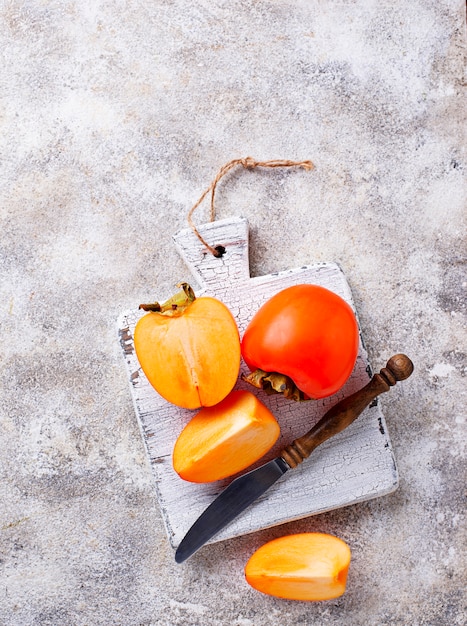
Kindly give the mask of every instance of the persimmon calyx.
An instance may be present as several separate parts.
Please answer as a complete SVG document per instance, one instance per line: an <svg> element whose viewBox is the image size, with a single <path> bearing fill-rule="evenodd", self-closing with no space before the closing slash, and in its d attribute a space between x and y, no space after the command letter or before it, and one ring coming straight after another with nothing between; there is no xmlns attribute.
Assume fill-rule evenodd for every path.
<svg viewBox="0 0 467 626"><path fill-rule="evenodd" d="M150 304L140 304L138 309L150 312L155 312L167 316L179 316L195 301L196 297L194 291L188 283L183 282L176 285L182 289L182 291L178 292L162 304L157 302Z"/></svg>
<svg viewBox="0 0 467 626"><path fill-rule="evenodd" d="M310 400L308 396L298 388L291 378L278 372L267 372L259 368L247 375L242 375L242 379L255 387L263 390L269 395L277 393L282 394L285 398L300 402Z"/></svg>

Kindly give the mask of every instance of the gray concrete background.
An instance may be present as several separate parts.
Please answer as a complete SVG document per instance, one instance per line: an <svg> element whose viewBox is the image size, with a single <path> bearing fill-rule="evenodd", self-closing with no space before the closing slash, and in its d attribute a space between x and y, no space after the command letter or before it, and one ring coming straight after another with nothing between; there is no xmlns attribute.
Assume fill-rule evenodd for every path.
<svg viewBox="0 0 467 626"><path fill-rule="evenodd" d="M465 265L465 6L461 0L372 1L272 0L133 1L9 0L0 3L1 284L0 313L2 389L0 403L0 624L10 626L49 625L201 625L205 626L334 625L459 625L467 622L465 599ZM218 217L245 215L251 224L251 272L257 275L317 261L339 261L351 285L373 368L380 368L391 354L404 350L415 362L416 374L381 400L402 478L398 492L383 498L205 548L183 566L176 565L164 531L116 337L116 320L121 311L168 294L188 274L171 243L171 235L186 226L187 212L224 162L247 155L260 159L312 159L316 171L232 172L218 190ZM346 595L336 601L314 604L282 601L259 594L245 583L242 570L251 553L268 539L287 533L312 530L335 533L350 544L353 556ZM200 223L209 219L206 205L195 216Z"/></svg>

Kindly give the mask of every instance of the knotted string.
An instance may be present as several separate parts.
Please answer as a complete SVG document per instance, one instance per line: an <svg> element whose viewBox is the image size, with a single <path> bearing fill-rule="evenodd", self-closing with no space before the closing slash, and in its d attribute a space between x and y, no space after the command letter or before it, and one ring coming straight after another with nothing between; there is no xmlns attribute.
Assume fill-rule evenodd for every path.
<svg viewBox="0 0 467 626"><path fill-rule="evenodd" d="M246 157L232 160L221 167L215 178L188 213L188 223L198 238L207 249L216 257L222 256L223 252L222 246L214 247L207 243L205 239L201 236L192 219L193 213L203 201L208 194L211 193L210 220L212 223L215 219L215 207L214 203L216 187L222 177L226 175L230 170L238 165L242 165L246 169L252 170L257 167L271 168L286 167L301 167L307 170L311 170L315 168L312 162L308 160L304 161L278 160L262 161L257 161L251 157Z"/></svg>

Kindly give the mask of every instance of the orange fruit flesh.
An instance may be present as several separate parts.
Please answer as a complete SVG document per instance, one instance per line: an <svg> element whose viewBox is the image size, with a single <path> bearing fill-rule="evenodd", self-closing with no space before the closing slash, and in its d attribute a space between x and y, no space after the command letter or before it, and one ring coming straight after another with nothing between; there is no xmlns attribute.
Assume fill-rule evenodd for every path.
<svg viewBox="0 0 467 626"><path fill-rule="evenodd" d="M250 391L233 391L221 402L215 406L203 408L196 414L179 435L173 450L173 468L185 480L198 483L215 481L232 475L244 469L262 457L276 442L280 433L280 426L270 411Z"/></svg>
<svg viewBox="0 0 467 626"><path fill-rule="evenodd" d="M279 538L264 545L253 554L245 568L245 576L248 583L254 588L266 594L291 600L318 601L337 598L345 592L347 576L351 557L350 549L345 542L334 536L321 533L303 533Z"/></svg>
<svg viewBox="0 0 467 626"><path fill-rule="evenodd" d="M142 369L150 383L163 398L180 407L191 409L214 405L222 400L231 391L237 380L240 366L240 341L236 323L230 312L224 304L214 298L202 297L197 299L184 311L178 316L169 317L159 313L148 313L139 320L135 328L134 339L135 350Z"/></svg>

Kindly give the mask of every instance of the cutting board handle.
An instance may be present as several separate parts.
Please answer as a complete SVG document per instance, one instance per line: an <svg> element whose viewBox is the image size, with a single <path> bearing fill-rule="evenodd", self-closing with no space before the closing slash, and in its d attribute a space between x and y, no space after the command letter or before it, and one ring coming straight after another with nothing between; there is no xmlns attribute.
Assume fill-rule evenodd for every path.
<svg viewBox="0 0 467 626"><path fill-rule="evenodd" d="M382 393L386 392L399 381L405 380L412 374L414 367L412 362L405 354L397 354L389 359L385 367L381 369L379 373L375 374L366 386L341 401L331 408L313 427L310 431L303 436L295 440L282 451L281 456L292 469L308 457L316 447L351 424L376 397Z"/></svg>
<svg viewBox="0 0 467 626"><path fill-rule="evenodd" d="M215 257L198 238L191 228L185 229L174 235L173 240L176 248L197 281L202 287L211 291L216 291L218 296L220 291L224 289L238 288L240 284L250 280L249 259L249 231L248 222L245 218L237 217L205 224L197 229L211 247L220 247L225 251L221 257Z"/></svg>

